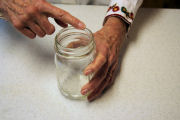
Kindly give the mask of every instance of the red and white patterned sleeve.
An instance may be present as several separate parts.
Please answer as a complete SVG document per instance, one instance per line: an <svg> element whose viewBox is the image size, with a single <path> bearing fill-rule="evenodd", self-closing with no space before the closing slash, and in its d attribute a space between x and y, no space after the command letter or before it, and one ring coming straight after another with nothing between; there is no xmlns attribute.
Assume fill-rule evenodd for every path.
<svg viewBox="0 0 180 120"><path fill-rule="evenodd" d="M142 3L144 1L142 0L111 0L109 6L104 22L105 24L105 20L106 21L108 17L113 16L115 16L120 18L124 20L124 21L130 25L131 25L137 12L137 11Z"/></svg>

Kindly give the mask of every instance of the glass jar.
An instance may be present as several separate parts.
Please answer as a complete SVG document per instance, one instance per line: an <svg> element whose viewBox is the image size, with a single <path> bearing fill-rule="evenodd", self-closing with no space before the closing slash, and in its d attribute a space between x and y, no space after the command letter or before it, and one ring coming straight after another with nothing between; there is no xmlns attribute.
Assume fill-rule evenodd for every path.
<svg viewBox="0 0 180 120"><path fill-rule="evenodd" d="M65 96L72 99L85 99L86 97L81 94L81 88L87 83L88 83L92 76L93 75L86 76L82 73L87 66L89 64L94 60L95 50L95 43L94 41L92 32L88 29L87 28L83 30L76 29L73 27L69 27L64 29L63 29L56 35L55 40L55 52L56 52L55 56L55 60L57 75L58 82L61 93Z"/></svg>

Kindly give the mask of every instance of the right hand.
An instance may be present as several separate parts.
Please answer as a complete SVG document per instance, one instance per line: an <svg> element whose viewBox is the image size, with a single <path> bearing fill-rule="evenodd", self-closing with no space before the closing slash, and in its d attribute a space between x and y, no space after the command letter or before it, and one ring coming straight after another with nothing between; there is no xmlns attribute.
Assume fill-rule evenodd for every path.
<svg viewBox="0 0 180 120"><path fill-rule="evenodd" d="M55 32L55 27L49 22L48 17L51 17L55 19L56 23L63 27L67 27L69 23L70 24L76 28L79 29L83 29L86 27L85 24L78 19L67 12L63 10L52 5L44 0L0 0L0 9L3 13L4 17L13 24L16 29L17 29L22 33L32 39L36 37L37 34L39 37L43 37L47 34L49 35Z"/></svg>

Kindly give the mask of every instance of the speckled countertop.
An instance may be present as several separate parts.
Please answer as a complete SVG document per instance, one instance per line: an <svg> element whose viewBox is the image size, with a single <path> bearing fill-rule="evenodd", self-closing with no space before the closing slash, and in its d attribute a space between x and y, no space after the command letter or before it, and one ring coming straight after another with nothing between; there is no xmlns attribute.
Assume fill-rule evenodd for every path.
<svg viewBox="0 0 180 120"><path fill-rule="evenodd" d="M25 37L18 32L8 23L0 19L0 120L180 120L180 38L180 10L172 9L140 9L122 51L122 59L120 72L113 87L108 91L99 99L91 103L84 101L77 101L64 98L59 91L57 85L54 61L53 43L55 34L46 37L42 39L38 38L31 40ZM77 6L57 5L83 20L93 32L100 29L107 7L101 6ZM56 25L56 33L61 28Z"/></svg>

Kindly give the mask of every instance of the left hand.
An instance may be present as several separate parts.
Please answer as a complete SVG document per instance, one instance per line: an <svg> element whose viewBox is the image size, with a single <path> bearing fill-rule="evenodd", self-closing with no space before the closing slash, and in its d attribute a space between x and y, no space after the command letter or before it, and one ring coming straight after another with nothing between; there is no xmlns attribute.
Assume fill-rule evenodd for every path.
<svg viewBox="0 0 180 120"><path fill-rule="evenodd" d="M79 29L83 29L85 28L85 24L77 18L73 16L69 13L65 11L64 10L52 5L48 2L45 0L0 0L0 12L2 12L4 17L9 21L10 21L15 28L28 37L32 39L36 37L37 34L39 37L43 37L47 34L49 35L53 33L54 33L55 29L54 25L50 23L49 19L47 18L51 17L54 18L55 22L62 27L67 27L69 23L70 24L76 28Z"/></svg>
<svg viewBox="0 0 180 120"><path fill-rule="evenodd" d="M91 101L92 101L101 95L105 89L109 88L113 83L115 79L118 68L119 59L120 49L125 38L127 29L126 26L125 22L120 19L116 17L110 17L105 24L102 29L101 29L94 34L94 37L96 45L96 57L93 62L89 65L88 65L84 71L84 74L87 75L94 73L96 73L89 83L88 83L82 87L81 92L84 95L88 93L90 93L88 96L88 100Z"/></svg>

